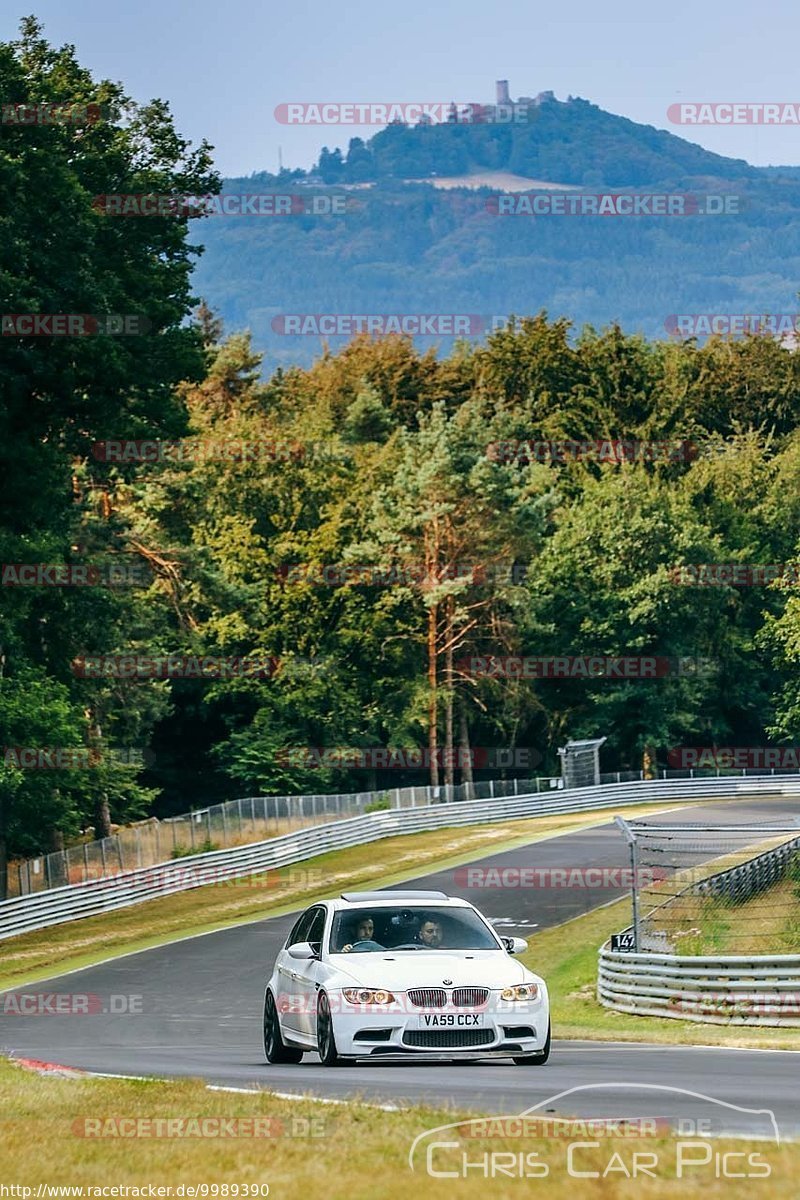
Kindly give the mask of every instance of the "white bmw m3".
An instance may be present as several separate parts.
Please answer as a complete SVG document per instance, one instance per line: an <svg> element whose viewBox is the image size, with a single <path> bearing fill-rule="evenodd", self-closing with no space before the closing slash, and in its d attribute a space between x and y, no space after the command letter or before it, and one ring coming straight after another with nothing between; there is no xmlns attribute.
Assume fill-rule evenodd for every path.
<svg viewBox="0 0 800 1200"><path fill-rule="evenodd" d="M501 938L472 904L437 891L393 891L344 893L341 898L315 904L299 917L278 956L266 988L263 1020L265 1057L270 1064L300 1062L305 1052L317 1051L323 1064L331 1067L353 1059L392 1056L457 1059L507 1056L520 1066L545 1064L550 1052L549 1000L545 982L512 957L528 948L523 938Z"/></svg>

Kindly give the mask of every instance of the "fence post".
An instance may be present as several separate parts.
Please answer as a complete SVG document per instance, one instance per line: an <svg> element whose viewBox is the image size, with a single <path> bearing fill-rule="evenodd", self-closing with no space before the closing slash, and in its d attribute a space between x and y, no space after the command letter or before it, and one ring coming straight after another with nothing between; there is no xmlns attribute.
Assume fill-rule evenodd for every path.
<svg viewBox="0 0 800 1200"><path fill-rule="evenodd" d="M210 846L211 842L211 824L210 805L206 812L207 818L207 842Z"/></svg>
<svg viewBox="0 0 800 1200"><path fill-rule="evenodd" d="M221 807L223 834L223 844L227 849L228 843L227 807L227 805L224 801Z"/></svg>
<svg viewBox="0 0 800 1200"><path fill-rule="evenodd" d="M84 882L87 882L89 877L88 848L88 844L84 841L83 847L84 869ZM49 868L47 868L47 874L49 877Z"/></svg>
<svg viewBox="0 0 800 1200"><path fill-rule="evenodd" d="M256 833L256 822L254 805L255 803L255 798L251 797L250 799L251 815L251 831L255 839Z"/></svg>
<svg viewBox="0 0 800 1200"><path fill-rule="evenodd" d="M116 842L118 850L119 863L121 871L124 871L124 865L122 843L121 838L116 834Z"/></svg>
<svg viewBox="0 0 800 1200"><path fill-rule="evenodd" d="M239 836L241 837L243 834L243 823L241 805L241 798L237 800L237 805L239 828Z"/></svg>
<svg viewBox="0 0 800 1200"><path fill-rule="evenodd" d="M638 860L637 847L635 835L623 817L615 816L614 821L623 832L629 846L632 875L631 895L632 901L632 920L634 939L634 953L640 953L640 939L638 893Z"/></svg>

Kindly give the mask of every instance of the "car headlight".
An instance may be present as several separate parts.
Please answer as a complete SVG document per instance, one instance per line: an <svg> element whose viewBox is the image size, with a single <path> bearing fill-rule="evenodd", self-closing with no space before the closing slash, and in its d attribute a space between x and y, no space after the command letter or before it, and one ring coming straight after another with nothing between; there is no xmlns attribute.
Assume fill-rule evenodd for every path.
<svg viewBox="0 0 800 1200"><path fill-rule="evenodd" d="M525 985L518 985L504 988L501 994L501 999L509 1001L528 1001L536 999L539 992L538 985L534 984L527 984Z"/></svg>
<svg viewBox="0 0 800 1200"><path fill-rule="evenodd" d="M393 994L387 990L379 989L346 989L342 991L347 1001L353 1004L386 1004L394 1002L395 998Z"/></svg>

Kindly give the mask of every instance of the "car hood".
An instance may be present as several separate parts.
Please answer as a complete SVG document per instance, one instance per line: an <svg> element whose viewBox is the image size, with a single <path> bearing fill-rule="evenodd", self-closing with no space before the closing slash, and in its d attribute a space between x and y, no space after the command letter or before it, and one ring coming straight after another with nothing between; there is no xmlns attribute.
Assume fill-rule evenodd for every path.
<svg viewBox="0 0 800 1200"><path fill-rule="evenodd" d="M358 953L330 955L329 964L341 979L340 987L353 983L370 987L380 987L403 991L413 987L482 986L500 988L537 979L518 961L499 951L471 951L469 957L444 951L426 951Z"/></svg>

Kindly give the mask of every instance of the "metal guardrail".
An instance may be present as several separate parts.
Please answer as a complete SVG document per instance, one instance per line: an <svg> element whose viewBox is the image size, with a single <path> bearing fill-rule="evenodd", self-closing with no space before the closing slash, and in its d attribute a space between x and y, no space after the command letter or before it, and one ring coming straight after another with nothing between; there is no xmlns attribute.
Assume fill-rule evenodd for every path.
<svg viewBox="0 0 800 1200"><path fill-rule="evenodd" d="M714 956L678 956L667 954L612 951L606 945L599 950L598 999L606 1007L629 1014L681 1019L712 1024L800 1027L800 955Z"/></svg>
<svg viewBox="0 0 800 1200"><path fill-rule="evenodd" d="M154 817L123 828L108 838L80 843L9 865L7 899L40 893L67 885L81 884L131 870L160 864L164 861L256 842L315 825L361 815L372 807L399 808L549 791L564 786L560 778L541 777L530 779L492 780L460 785L412 786L362 792L248 797L202 808L161 820Z"/></svg>
<svg viewBox="0 0 800 1200"><path fill-rule="evenodd" d="M116 876L58 888L0 903L0 939L113 910L214 882L222 882L301 862L329 851L367 843L381 838L451 826L491 823L499 820L575 813L586 810L665 801L777 794L800 795L800 776L767 776L643 781L555 791L548 796L534 793L500 799L438 803L407 809L392 809L324 824L256 843L197 855L147 868L122 872Z"/></svg>
<svg viewBox="0 0 800 1200"><path fill-rule="evenodd" d="M617 1011L638 1015L674 1018L714 1024L800 1027L800 954L735 956L681 956L668 952L611 951L609 941L599 951L597 995L602 1004ZM743 903L783 878L800 844L800 838L794 838L739 864L694 882L653 911L657 913L688 893L724 898L731 903Z"/></svg>
<svg viewBox="0 0 800 1200"><path fill-rule="evenodd" d="M722 897L732 903L743 903L784 878L800 845L800 837L790 840L745 862L712 875L694 884L690 890L701 896Z"/></svg>
<svg viewBox="0 0 800 1200"><path fill-rule="evenodd" d="M529 779L481 780L469 784L407 786L358 792L247 797L197 809L162 820L153 817L122 828L108 838L84 842L8 864L6 900L68 885L81 884L129 870L160 864L166 860L251 843L329 821L358 816L376 806L399 808L547 792L565 787L563 778L542 776ZM660 769L658 775L663 779L747 776L747 769L705 771ZM618 771L599 775L598 784L642 781L642 771ZM774 769L753 774L775 774Z"/></svg>

